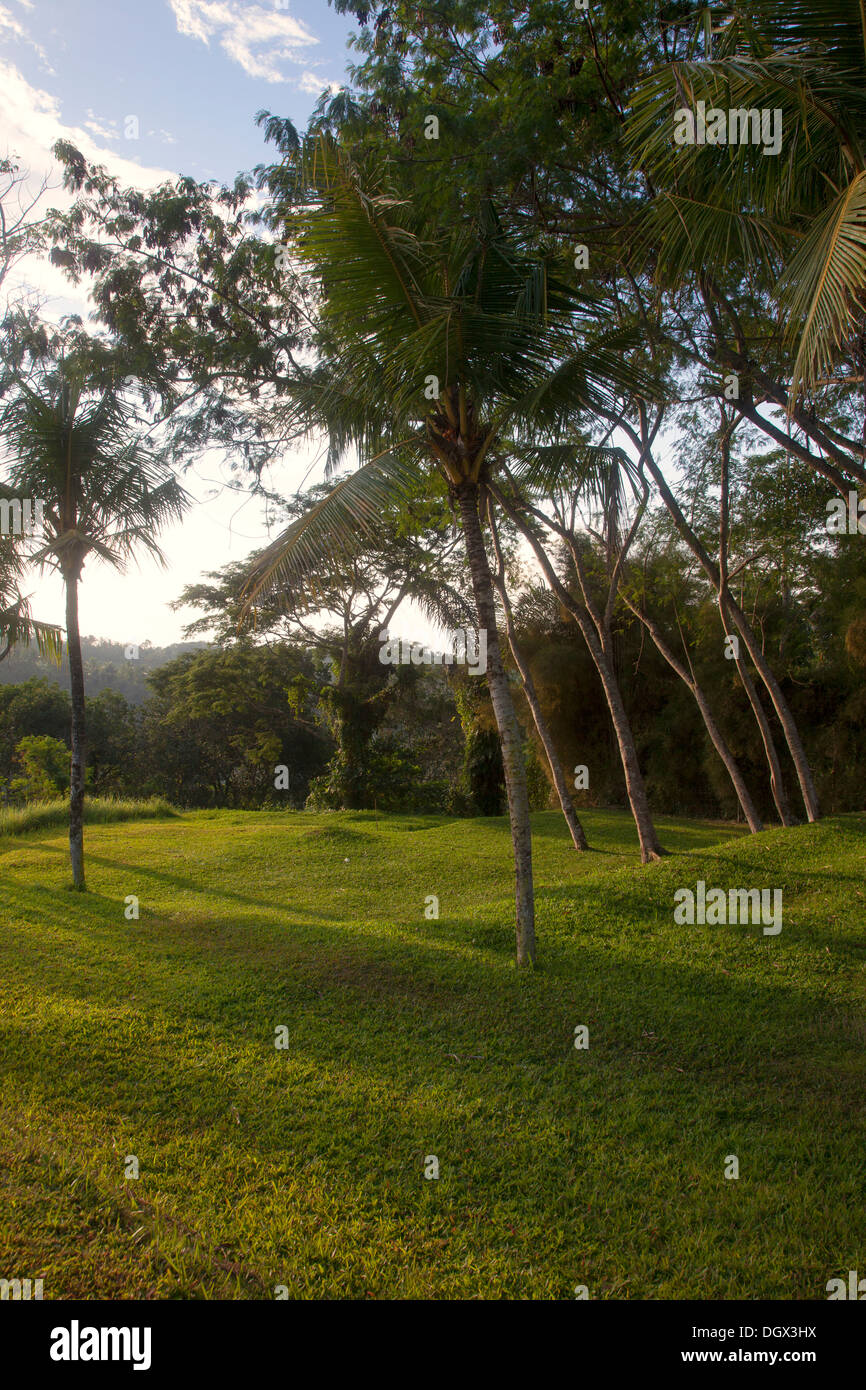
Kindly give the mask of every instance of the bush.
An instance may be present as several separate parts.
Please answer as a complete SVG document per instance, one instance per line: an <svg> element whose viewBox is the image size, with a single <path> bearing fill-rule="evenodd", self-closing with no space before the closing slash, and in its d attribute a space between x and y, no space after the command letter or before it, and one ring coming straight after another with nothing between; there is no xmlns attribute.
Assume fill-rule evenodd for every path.
<svg viewBox="0 0 866 1390"><path fill-rule="evenodd" d="M307 808L313 810L370 809L375 807L383 811L405 811L415 809L421 785L421 771L409 750L389 737L371 741L362 764L355 758L348 758L341 749L333 757L326 772L312 781L306 803Z"/></svg>
<svg viewBox="0 0 866 1390"><path fill-rule="evenodd" d="M52 801L62 797L69 787L69 775L70 753L68 747L59 740L47 735L27 735L16 744L14 760L22 775L11 780L8 787L9 799L15 805L21 806L28 803Z"/></svg>

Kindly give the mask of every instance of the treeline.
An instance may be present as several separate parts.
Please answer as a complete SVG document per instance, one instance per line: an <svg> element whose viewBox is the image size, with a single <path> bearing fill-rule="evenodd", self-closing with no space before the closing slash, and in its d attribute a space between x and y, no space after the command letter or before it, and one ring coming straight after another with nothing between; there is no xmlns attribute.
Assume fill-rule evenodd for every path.
<svg viewBox="0 0 866 1390"><path fill-rule="evenodd" d="M87 788L92 795L142 798L160 794L180 807L301 808L309 801L326 807L343 796L333 788L344 759L329 725L324 692L333 688L327 664L288 642L188 652L147 674L148 699L136 704L118 691L104 689L86 700ZM415 672L387 721L362 755L359 802L384 809L475 810L471 787L460 791L463 737L453 697L442 674ZM69 785L70 695L57 681L33 676L23 683L0 685L0 795L7 805L66 795Z"/></svg>
<svg viewBox="0 0 866 1390"><path fill-rule="evenodd" d="M502 757L486 680L459 667L381 666L381 629L365 628L337 680L334 656L293 642L192 644L181 655L143 672L146 699L103 687L87 700L88 787L96 796L161 796L182 807L289 808L346 806L473 815L499 815L506 809ZM856 537L797 537L795 585L781 553L792 539L780 526L760 576L742 595L803 734L821 801L829 812L863 809L866 780L866 640L862 618L866 596L866 556ZM741 819L735 791L685 683L677 680L637 616L619 603L612 627L614 659L655 813ZM598 675L574 623L549 589L532 582L522 587L515 608L516 635L577 805L629 806L621 763ZM668 640L711 699L715 717L750 787L761 816L774 814L764 752L735 661L726 658L712 595L698 584L676 545L654 533L642 556L643 592ZM54 667L53 680L42 676L0 686L0 789L7 804L63 794L68 790L70 701ZM536 809L557 804L548 763L511 661L532 804ZM605 566L586 541L583 579L601 589ZM568 589L578 587L574 567L563 555L559 571Z"/></svg>
<svg viewBox="0 0 866 1390"><path fill-rule="evenodd" d="M799 551L800 579L794 591L781 566L768 565L759 582L747 587L748 609L801 731L822 805L829 814L863 809L866 804L866 628L862 619L866 597L866 556L857 538L843 538L831 551L820 546ZM733 784L709 737L696 702L685 682L676 679L643 625L621 604L613 628L614 657L652 808L657 813L743 819ZM588 766L589 789L575 794L577 804L628 805L621 762L596 672L571 620L551 594L538 587L525 594L518 606L520 644L528 657L545 716L565 767ZM774 810L764 747L735 661L727 657L717 609L709 592L702 592L685 570L673 571L669 559L644 555L643 593L667 642L706 696L762 817L772 823ZM791 771L785 769L784 788L792 801L797 790ZM530 724L522 701L521 722Z"/></svg>
<svg viewBox="0 0 866 1390"><path fill-rule="evenodd" d="M188 652L201 650L207 645L202 642L183 642L161 647L146 641L140 644L124 643L93 637L81 637L83 667L88 689L93 695L107 689L121 694L132 704L141 704L151 695L146 678L151 671ZM0 665L0 684L18 684L39 678L58 682L66 691L70 688L68 654L65 645L58 665L49 655L42 655L35 644L28 646L22 644L12 648Z"/></svg>

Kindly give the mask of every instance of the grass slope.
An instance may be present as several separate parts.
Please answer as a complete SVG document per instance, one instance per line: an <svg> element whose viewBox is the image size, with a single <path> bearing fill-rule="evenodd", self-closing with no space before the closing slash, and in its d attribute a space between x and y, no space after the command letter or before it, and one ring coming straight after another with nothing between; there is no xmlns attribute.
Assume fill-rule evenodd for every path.
<svg viewBox="0 0 866 1390"><path fill-rule="evenodd" d="M748 838L729 827L663 820L659 830L673 857L646 869L635 864L635 834L624 815L587 814L594 853L578 857L553 812L535 817L540 967L533 975L514 970L509 844L503 821L199 812L169 819L92 826L87 833L89 894L70 894L64 834L50 827L0 841L0 1277L44 1278L46 1298L272 1297L280 1285L293 1297L570 1297L581 1283L593 1298L824 1298L827 1279L866 1266L866 1213L864 816ZM702 878L711 886L783 888L784 929L766 938L758 926L674 926L673 892ZM140 898L140 920L124 919L126 896ZM577 1024L590 1028L589 1050L574 1049ZM424 1180L426 1156L438 1156L440 1179ZM739 1180L723 1177L728 1154L739 1156ZM423 916L428 894L439 896L439 920ZM125 1179L126 1155L139 1158L139 1180ZM289 1048L275 1048L277 1026L289 1028Z"/></svg>

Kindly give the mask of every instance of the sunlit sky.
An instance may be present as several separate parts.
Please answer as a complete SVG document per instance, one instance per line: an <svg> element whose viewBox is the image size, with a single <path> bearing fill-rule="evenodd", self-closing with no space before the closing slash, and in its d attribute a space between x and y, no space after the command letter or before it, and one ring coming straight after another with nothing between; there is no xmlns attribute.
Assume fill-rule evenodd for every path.
<svg viewBox="0 0 866 1390"><path fill-rule="evenodd" d="M321 91L344 81L351 54L346 44L353 25L322 0L0 0L0 154L16 155L34 187L48 177L47 207L66 203L51 148L58 139L68 139L130 184L148 188L176 174L227 182L269 156L253 117L263 107L304 126ZM181 524L163 533L161 543L169 564L163 571L148 560L121 577L100 564L86 567L81 593L81 632L125 642L164 644L180 640L191 610L172 613L167 605L204 572L243 557L269 538L259 503L224 489L219 460L207 456L182 479L197 501ZM57 268L31 261L20 266L11 293L28 286L43 297L46 316L90 311ZM63 624L63 590L55 577L34 575L27 583L35 617ZM299 486L317 453L314 449L276 462L271 476L275 487L286 494Z"/></svg>

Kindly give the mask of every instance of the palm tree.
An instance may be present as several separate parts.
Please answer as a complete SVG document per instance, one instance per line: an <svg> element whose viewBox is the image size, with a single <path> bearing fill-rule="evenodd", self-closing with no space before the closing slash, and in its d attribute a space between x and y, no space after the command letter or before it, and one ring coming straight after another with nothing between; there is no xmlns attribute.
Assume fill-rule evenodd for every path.
<svg viewBox="0 0 866 1390"><path fill-rule="evenodd" d="M862 0L744 0L718 24L702 55L668 65L645 78L635 98L629 136L636 161L650 173L656 192L645 221L645 237L662 278L675 283L691 272L704 277L710 268L737 265L743 273L763 269L765 290L779 298L789 342L796 350L790 386L790 408L801 392L813 393L841 360L853 360L862 380L864 313L866 309L866 25ZM675 144L672 138L673 107L695 109L701 99L709 109L781 112L782 149L766 156L762 144Z"/></svg>
<svg viewBox="0 0 866 1390"><path fill-rule="evenodd" d="M40 655L49 657L59 664L62 648L61 629L32 618L28 597L20 593L19 582L24 566L20 545L10 538L0 541L0 661L4 660L16 645L28 646L35 640Z"/></svg>
<svg viewBox="0 0 866 1390"><path fill-rule="evenodd" d="M597 343L577 358L573 346L576 320L592 320L584 299L553 280L544 261L521 252L507 238L492 207L485 204L474 219L455 217L447 228L423 219L390 183L388 166L361 170L331 137L322 135L301 152L301 185L310 204L301 212L283 205L284 238L318 281L320 309L313 369L296 372L276 413L285 436L328 431L330 468L356 448L362 464L325 501L273 542L250 574L249 596L313 573L334 550L352 553L372 527L381 508L395 499L426 496L434 473L442 478L463 533L478 623L487 635L488 683L502 749L514 855L518 966L535 961L535 939L530 818L522 740L499 644L492 573L485 542L482 499L504 437L551 427L562 415L611 396L603 384L623 376L622 344ZM284 196L289 180L278 182Z"/></svg>
<svg viewBox="0 0 866 1390"><path fill-rule="evenodd" d="M142 427L120 384L100 385L90 380L74 356L43 364L27 378L20 374L0 417L0 439L6 447L8 481L20 493L43 500L45 530L29 559L41 567L51 566L62 574L66 597L66 623L71 692L70 851L74 888L84 891L83 822L86 757L85 694L78 611L79 586L86 561L92 557L122 571L137 548L141 547L162 563L163 559L154 537L164 524L181 516L189 499L162 458L145 446Z"/></svg>

